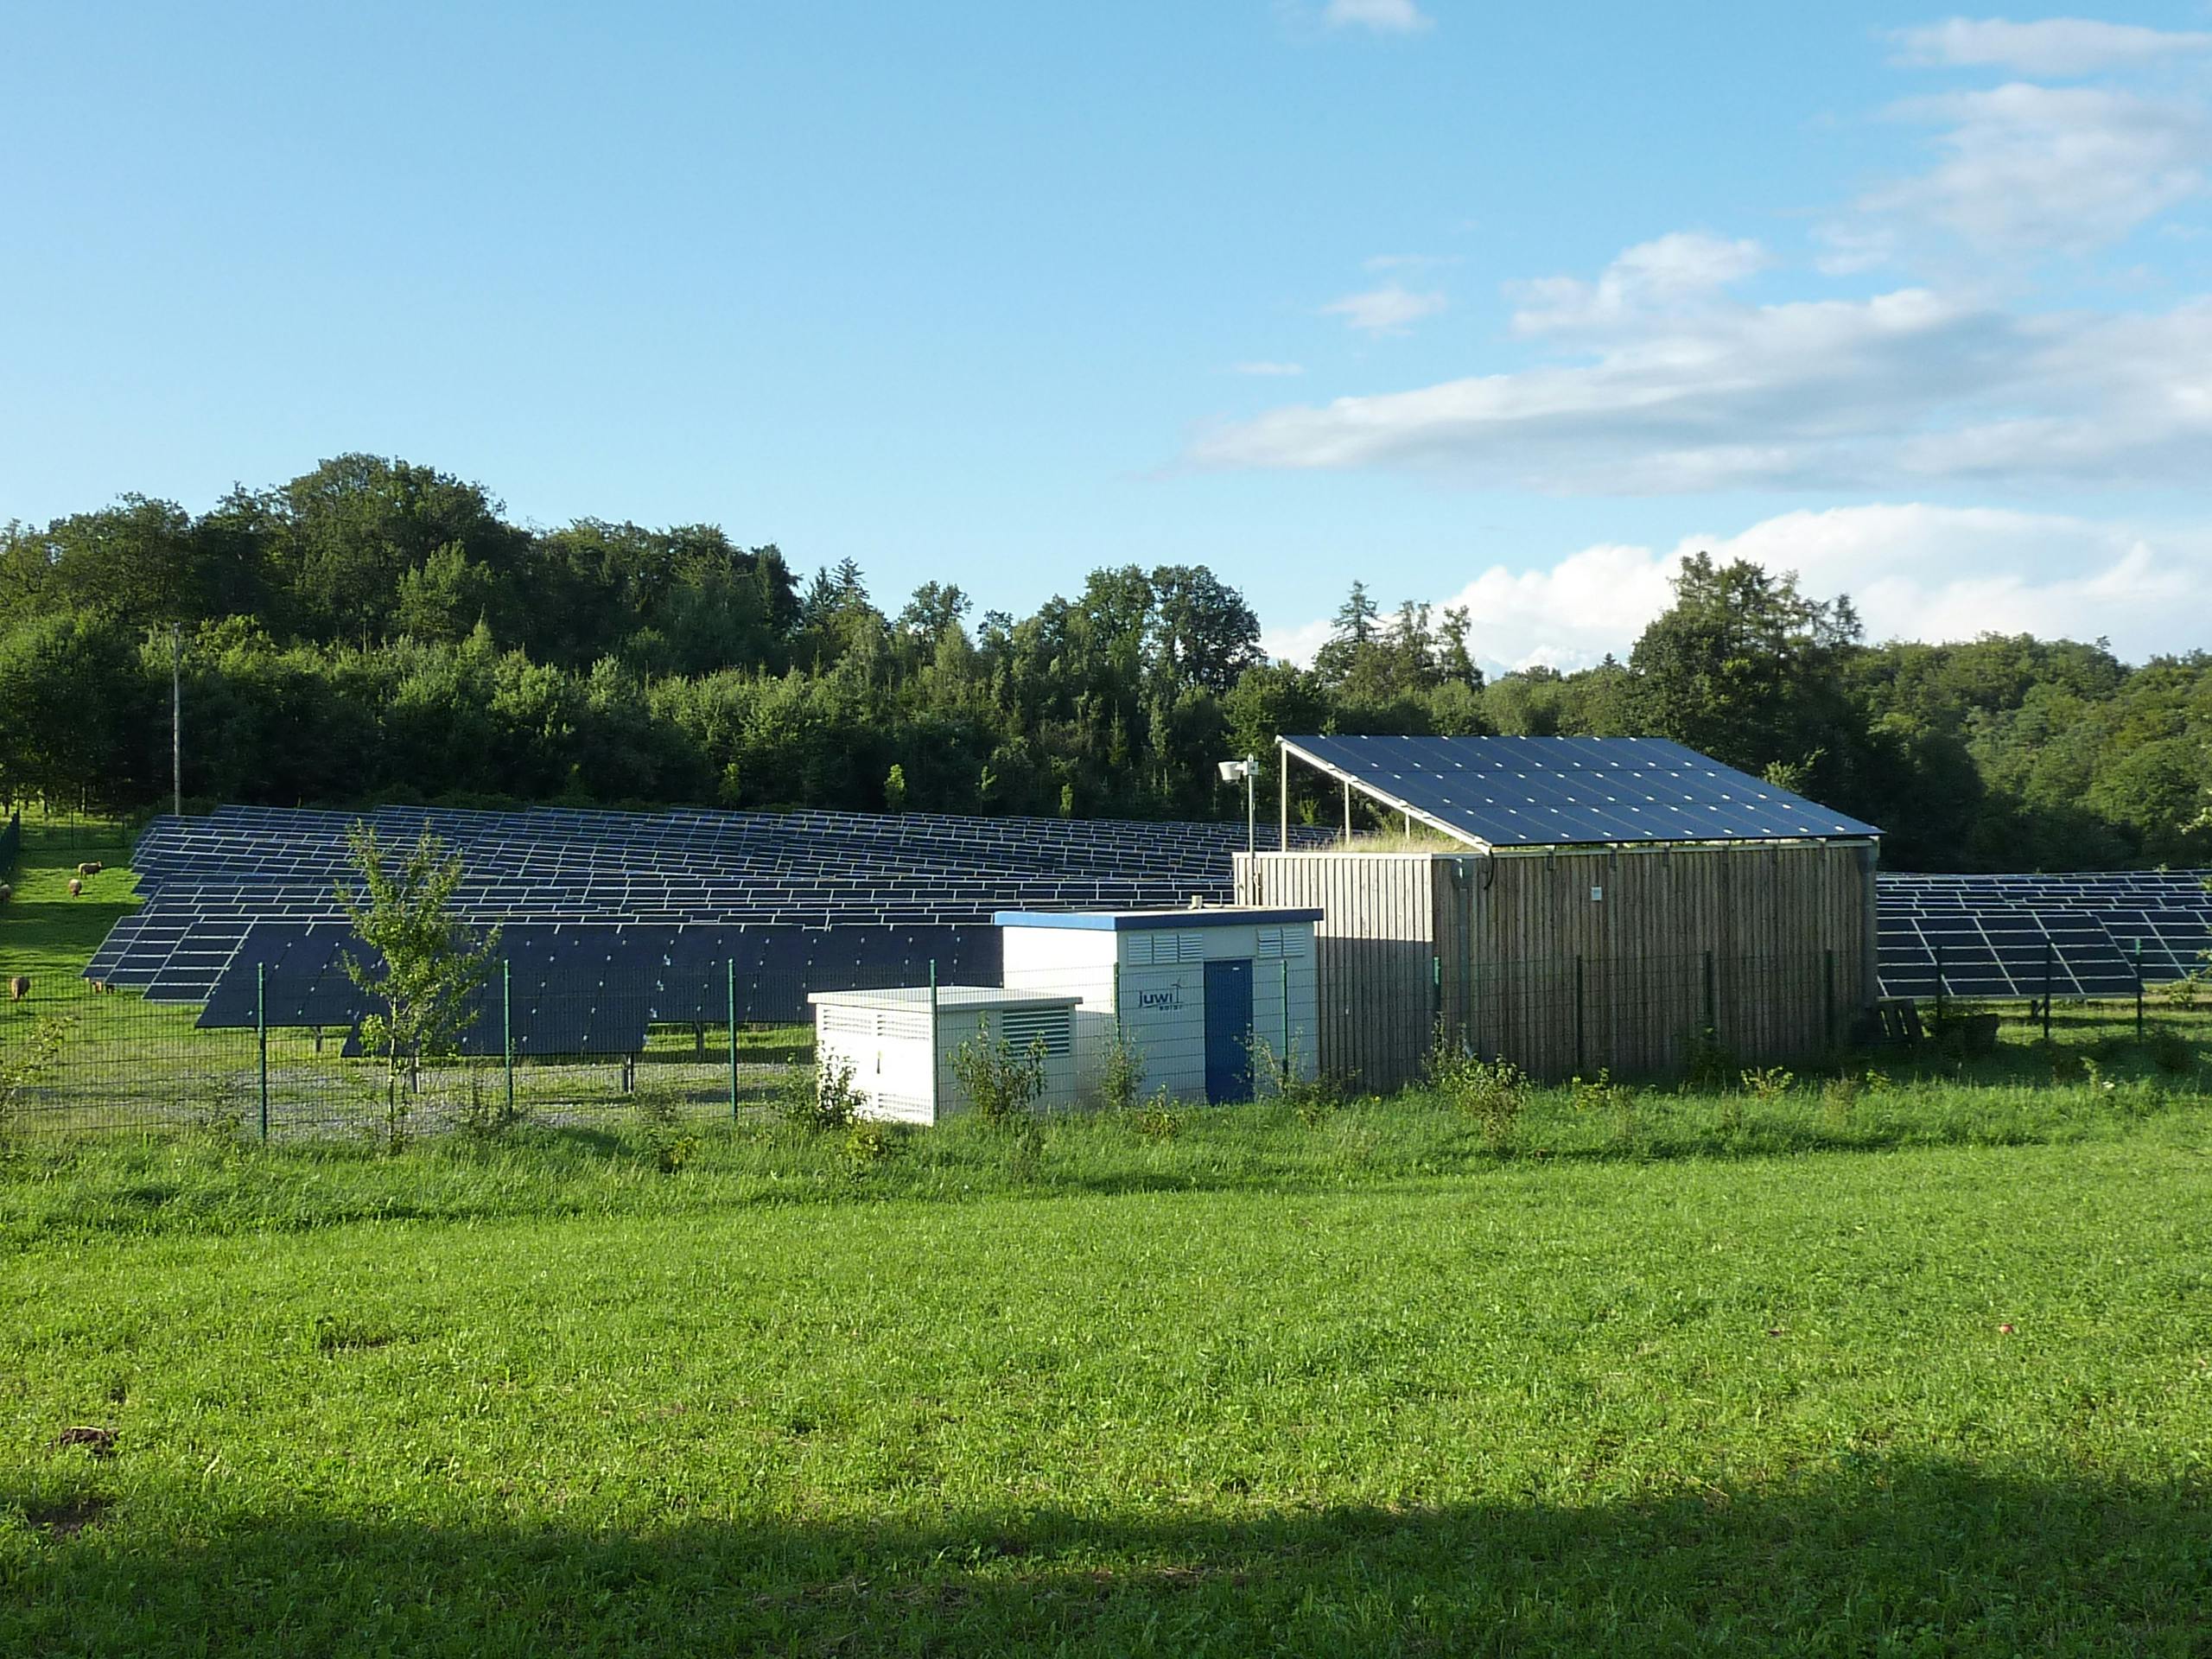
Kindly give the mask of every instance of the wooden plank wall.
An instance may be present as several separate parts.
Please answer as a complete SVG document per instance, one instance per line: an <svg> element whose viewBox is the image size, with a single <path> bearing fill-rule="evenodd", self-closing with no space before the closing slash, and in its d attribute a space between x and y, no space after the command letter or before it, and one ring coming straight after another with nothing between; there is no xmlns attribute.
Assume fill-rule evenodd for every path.
<svg viewBox="0 0 2212 1659"><path fill-rule="evenodd" d="M1320 909L1325 918L1316 925L1319 1067L1324 1071L1380 1092L1398 1088L1419 1077L1433 1032L1435 882L1437 860L1427 854L1351 855L1264 854L1236 855L1237 902Z"/></svg>
<svg viewBox="0 0 2212 1659"><path fill-rule="evenodd" d="M1866 982L1868 865L1858 846L1808 843L1512 855L1273 854L1238 859L1240 901L1316 906L1329 912L1321 951L1322 1065L1386 1089L1414 1077L1440 1018L1446 1033L1544 1078L1593 1074L1600 1066L1625 1077L1676 1072L1709 1019L1721 1044L1745 1067L1807 1059L1843 1038L1872 991Z"/></svg>

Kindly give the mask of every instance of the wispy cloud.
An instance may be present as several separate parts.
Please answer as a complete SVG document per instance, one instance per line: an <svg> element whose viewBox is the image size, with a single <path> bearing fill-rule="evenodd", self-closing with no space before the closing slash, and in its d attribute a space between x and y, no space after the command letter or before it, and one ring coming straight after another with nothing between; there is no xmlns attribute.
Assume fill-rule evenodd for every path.
<svg viewBox="0 0 2212 1659"><path fill-rule="evenodd" d="M1876 188L1857 203L1857 233L1897 220L1935 226L1990 252L2082 252L2117 241L2145 222L2204 190L2212 153L2212 122L2202 104L2107 88L2052 87L2016 83L1993 89L1909 100L1891 111L1894 118L1942 126L1936 143L1944 158L1928 173ZM1845 224L1830 233L1851 236L1853 226Z"/></svg>
<svg viewBox="0 0 2212 1659"><path fill-rule="evenodd" d="M1446 309L1446 300L1441 292L1414 292L1394 282L1368 291L1347 296L1320 308L1323 315L1342 316L1352 328L1375 334L1405 334L1413 323Z"/></svg>
<svg viewBox="0 0 2212 1659"><path fill-rule="evenodd" d="M1898 31L1891 36L1898 47L1898 61L1912 66L1990 67L2036 77L2065 79L2139 65L2177 54L2212 50L2212 33L2170 31L2077 18L2057 18L2022 22L1999 18L1976 20L1955 17L1935 24Z"/></svg>
<svg viewBox="0 0 2212 1659"><path fill-rule="evenodd" d="M1300 376L1305 372L1302 365L1294 362L1255 360L1238 363L1231 365L1231 372L1240 375L1271 378Z"/></svg>
<svg viewBox="0 0 2212 1659"><path fill-rule="evenodd" d="M1363 28L1378 33L1410 34L1433 28L1433 20L1412 0L1328 0L1322 12L1322 22L1331 29Z"/></svg>
<svg viewBox="0 0 2212 1659"><path fill-rule="evenodd" d="M2017 485L2199 484L2212 432L2212 297L2149 315L2019 314L1917 287L1861 299L1748 305L1713 292L1715 284L1758 264L1756 245L1665 238L1630 251L1597 282L1535 284L1522 329L1561 348L1559 360L1318 404L1285 405L1209 433L1193 447L1197 460L1217 467L1319 470L1400 469L1568 494L1652 494L1739 488L1893 489L1900 480L2002 480ZM1403 327L1407 306L1394 300L1337 307L1361 327Z"/></svg>
<svg viewBox="0 0 2212 1659"><path fill-rule="evenodd" d="M1524 304L1513 319L1516 331L1528 334L1603 327L1627 321L1657 308L1693 302L1753 275L1771 262L1765 250L1756 240L1728 240L1701 232L1675 232L1624 250L1592 283L1571 277L1554 277L1517 286Z"/></svg>

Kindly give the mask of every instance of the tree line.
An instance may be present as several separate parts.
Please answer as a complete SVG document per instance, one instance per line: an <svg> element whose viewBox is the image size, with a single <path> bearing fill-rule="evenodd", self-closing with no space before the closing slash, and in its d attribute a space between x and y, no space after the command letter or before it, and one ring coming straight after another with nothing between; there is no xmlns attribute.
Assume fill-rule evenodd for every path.
<svg viewBox="0 0 2212 1659"><path fill-rule="evenodd" d="M741 546L714 525L647 528L587 518L550 531L516 525L482 486L408 461L351 454L268 490L236 489L204 514L145 496L0 533L0 796L130 812L167 798L171 668L187 710L183 789L194 799L283 804L575 802L1177 817L1232 816L1213 764L1292 732L1666 735L1886 828L1885 862L1924 869L2019 869L2212 862L2212 658L2200 652L2127 665L2105 645L1992 635L1954 645L1869 644L1847 599L1808 596L1791 575L1696 556L1627 657L1570 674L1536 666L1486 679L1476 661L1480 618L1410 602L1385 610L1357 582L1311 667L1268 658L1252 607L1204 565L1103 568L1026 618L983 608L955 583L927 582L893 608L850 561L802 579L775 545ZM1329 816L1317 789L1297 798L1300 817Z"/></svg>

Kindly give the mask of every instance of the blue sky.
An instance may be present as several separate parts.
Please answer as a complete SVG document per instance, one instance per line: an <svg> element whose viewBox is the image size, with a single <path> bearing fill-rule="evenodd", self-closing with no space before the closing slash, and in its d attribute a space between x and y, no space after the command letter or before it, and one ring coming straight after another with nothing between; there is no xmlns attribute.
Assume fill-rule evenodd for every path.
<svg viewBox="0 0 2212 1659"><path fill-rule="evenodd" d="M347 448L403 454L482 480L524 520L715 521L810 568L852 556L889 604L931 578L1025 611L1101 563L1205 562L1248 593L1279 650L1306 652L1355 575L1384 599L1468 602L1488 661L1577 663L1629 645L1686 549L1743 553L1858 596L1876 634L1962 635L1988 626L2110 637L2130 656L2201 644L2212 579L2212 9L2199 3L1969 19L1897 7L1501 6L1467 0L1207 0L1172 5L810 3L725 6L10 7L0 35L10 119L0 138L0 517L40 519L138 490L204 508L233 482L272 483Z"/></svg>

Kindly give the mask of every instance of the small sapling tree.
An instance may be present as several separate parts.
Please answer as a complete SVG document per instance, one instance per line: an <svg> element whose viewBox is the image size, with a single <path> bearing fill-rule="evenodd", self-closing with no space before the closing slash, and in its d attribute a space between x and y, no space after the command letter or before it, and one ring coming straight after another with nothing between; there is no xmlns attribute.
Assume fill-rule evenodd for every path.
<svg viewBox="0 0 2212 1659"><path fill-rule="evenodd" d="M362 1025L362 1048L382 1061L385 1075L386 1141L394 1149L405 1139L404 1095L418 1088L420 1065L455 1053L467 1017L468 999L488 978L499 931L480 937L453 915L452 900L464 876L462 861L426 826L416 842L404 849L385 847L372 827L357 822L348 832L349 852L360 887L338 883L337 898L352 922L354 937L374 957L347 951L341 957L347 976L377 1004Z"/></svg>

